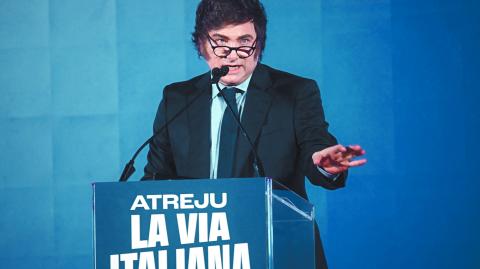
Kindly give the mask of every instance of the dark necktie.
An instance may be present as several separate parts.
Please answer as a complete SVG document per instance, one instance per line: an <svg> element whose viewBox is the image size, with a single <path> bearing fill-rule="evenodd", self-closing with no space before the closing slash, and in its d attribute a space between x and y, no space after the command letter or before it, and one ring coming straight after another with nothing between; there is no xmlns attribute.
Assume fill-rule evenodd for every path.
<svg viewBox="0 0 480 269"><path fill-rule="evenodd" d="M238 130L239 130L238 125L230 109L226 106L223 116L221 127L219 154L217 174L217 178L229 178L233 176L233 167ZM225 101L229 103L233 109L237 117L239 114L235 95L239 90L232 87L228 87L223 89L225 97Z"/></svg>

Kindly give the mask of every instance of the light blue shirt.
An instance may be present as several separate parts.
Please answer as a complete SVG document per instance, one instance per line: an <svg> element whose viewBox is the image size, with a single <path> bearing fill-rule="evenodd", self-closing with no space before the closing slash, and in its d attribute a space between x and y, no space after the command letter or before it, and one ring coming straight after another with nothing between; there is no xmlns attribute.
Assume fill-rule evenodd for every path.
<svg viewBox="0 0 480 269"><path fill-rule="evenodd" d="M217 173L219 153L221 125L222 123L223 115L228 108L226 103L220 94L215 84L212 84L212 91L211 114L211 142L210 165L210 178L214 179L217 178ZM246 98L248 86L252 75L250 75L245 81L234 87L242 91L236 93L236 99L237 105L239 112L240 118L241 118ZM336 179L338 175L331 174L326 171L320 167L317 167L320 172L327 177L334 180ZM222 89L226 87L224 84L219 83L220 88Z"/></svg>

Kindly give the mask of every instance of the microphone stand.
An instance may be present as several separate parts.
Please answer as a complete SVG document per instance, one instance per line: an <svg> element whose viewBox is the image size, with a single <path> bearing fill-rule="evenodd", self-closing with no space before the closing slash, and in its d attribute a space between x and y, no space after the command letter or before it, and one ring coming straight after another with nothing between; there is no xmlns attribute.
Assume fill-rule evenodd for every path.
<svg viewBox="0 0 480 269"><path fill-rule="evenodd" d="M201 90L196 96L187 103L183 109L179 111L171 118L156 132L146 141L139 147L130 160L126 165L123 170L119 180L121 182L127 181L130 177L136 170L134 166L134 162L139 154L147 145L151 143L156 136L160 133L173 121L187 109L193 103L204 93ZM243 126L240 121L239 117L235 114L233 109L230 104L226 102L229 109L233 115L244 136L247 140L251 148L254 155L254 169L258 177L265 177L265 175L263 167L259 160L258 154L248 134ZM212 68L212 84L215 84L222 97L226 100L225 95L223 91L219 86L219 81L221 77L227 75L229 70L227 65L220 68Z"/></svg>

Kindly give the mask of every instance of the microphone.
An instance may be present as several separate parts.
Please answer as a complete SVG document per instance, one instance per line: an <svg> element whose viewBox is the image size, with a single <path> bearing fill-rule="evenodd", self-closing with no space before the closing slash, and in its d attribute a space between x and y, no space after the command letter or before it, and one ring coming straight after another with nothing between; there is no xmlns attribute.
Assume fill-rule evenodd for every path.
<svg viewBox="0 0 480 269"><path fill-rule="evenodd" d="M137 157L142 150L159 134L172 122L179 116L189 108L203 93L201 90L198 94L179 111L160 127L158 131L156 132L139 147L131 159L126 165L123 170L119 180L121 182L127 181L130 176L135 172L134 162ZM242 134L246 137L254 155L254 166L256 173L259 177L265 177L263 167L259 161L258 153L257 153L253 144L245 129L241 123L239 118L235 114L230 104L226 102L229 109L234 115L234 117L242 132ZM222 66L219 68L213 68L211 72L212 76L212 84L216 84L216 86L219 91L224 99L226 100L223 92L218 85L220 78L228 74L229 70L228 66Z"/></svg>
<svg viewBox="0 0 480 269"><path fill-rule="evenodd" d="M220 78L228 74L229 70L228 66L223 65L223 66L219 67L221 68L216 67L212 69L212 81L211 79L212 84L218 84Z"/></svg>
<svg viewBox="0 0 480 269"><path fill-rule="evenodd" d="M234 111L230 103L226 101L225 102L231 113L232 113L237 124L239 126L243 136L247 139L248 143L249 144L253 154L253 163L255 172L258 177L265 177L264 169L254 145L250 137L246 131L240 120L239 116ZM221 88L220 88L218 83L220 78L228 73L229 69L228 66L223 66L220 68L214 68L212 71L212 84L215 84L219 92L225 100L227 100L225 94ZM218 78L215 76L217 74Z"/></svg>

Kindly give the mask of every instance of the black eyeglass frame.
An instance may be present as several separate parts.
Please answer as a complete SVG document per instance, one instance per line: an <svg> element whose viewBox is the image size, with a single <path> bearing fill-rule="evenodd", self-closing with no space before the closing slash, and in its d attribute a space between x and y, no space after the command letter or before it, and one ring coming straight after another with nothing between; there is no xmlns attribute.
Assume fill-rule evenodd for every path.
<svg viewBox="0 0 480 269"><path fill-rule="evenodd" d="M215 40L208 35L207 35L209 43L212 49L214 54L218 57L225 58L229 56L232 52L233 51L235 51L238 57L242 59L244 59L250 57L254 52L256 48L256 45L257 39L255 39L251 46L246 46L232 47L228 46L216 45L212 44L213 41L215 44ZM225 54L227 55L219 55L214 51L219 48L226 49L228 49L228 53ZM238 54L239 50L247 54L245 57Z"/></svg>

